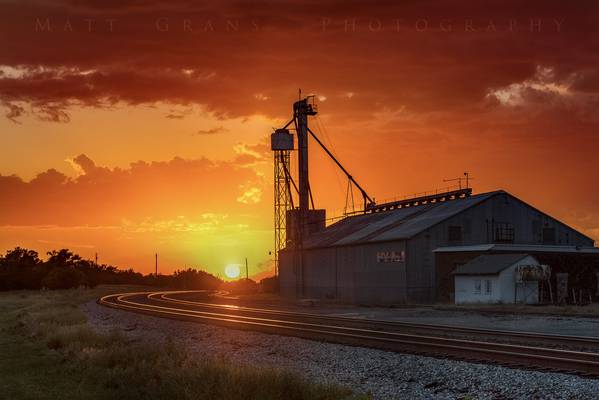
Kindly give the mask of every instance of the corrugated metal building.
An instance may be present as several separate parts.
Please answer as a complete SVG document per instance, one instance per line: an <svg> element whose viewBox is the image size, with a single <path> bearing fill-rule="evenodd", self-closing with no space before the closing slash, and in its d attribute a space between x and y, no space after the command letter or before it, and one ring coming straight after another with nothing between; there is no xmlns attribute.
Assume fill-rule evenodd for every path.
<svg viewBox="0 0 599 400"><path fill-rule="evenodd" d="M496 191L467 197L348 217L327 227L323 231L312 234L304 243L302 252L290 248L280 251L280 290L283 295L293 297L328 298L363 304L416 303L430 303L437 299L437 282L434 249L446 246L461 246L497 243L576 246L593 247L593 240L504 191Z"/></svg>

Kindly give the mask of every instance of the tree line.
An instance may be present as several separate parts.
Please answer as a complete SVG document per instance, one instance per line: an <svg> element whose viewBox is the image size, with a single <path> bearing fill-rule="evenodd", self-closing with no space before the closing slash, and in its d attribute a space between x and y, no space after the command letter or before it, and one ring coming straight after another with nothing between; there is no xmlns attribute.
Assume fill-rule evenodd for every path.
<svg viewBox="0 0 599 400"><path fill-rule="evenodd" d="M122 270L110 265L97 265L94 261L85 259L67 249L55 250L47 252L47 259L42 260L36 251L17 247L0 256L0 291L27 289L33 290L46 289L65 289L81 287L94 287L100 284L129 284L184 289L195 289L216 290L224 286L231 286L221 279L205 271L191 268L176 271L171 275L158 275L150 274L144 275L131 269ZM242 284L244 288L251 286L257 291L257 284L253 281Z"/></svg>

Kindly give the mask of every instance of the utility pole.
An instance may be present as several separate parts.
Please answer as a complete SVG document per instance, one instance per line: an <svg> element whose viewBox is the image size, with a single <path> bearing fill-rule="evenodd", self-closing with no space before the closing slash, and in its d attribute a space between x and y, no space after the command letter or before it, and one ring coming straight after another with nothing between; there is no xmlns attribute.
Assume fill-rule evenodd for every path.
<svg viewBox="0 0 599 400"><path fill-rule="evenodd" d="M249 280L248 260L246 256L245 260L246 274L246 280Z"/></svg>
<svg viewBox="0 0 599 400"><path fill-rule="evenodd" d="M97 269L98 265L98 254L96 251L95 256L95 266Z"/></svg>
<svg viewBox="0 0 599 400"><path fill-rule="evenodd" d="M159 254L155 253L155 276L158 277L158 255Z"/></svg>

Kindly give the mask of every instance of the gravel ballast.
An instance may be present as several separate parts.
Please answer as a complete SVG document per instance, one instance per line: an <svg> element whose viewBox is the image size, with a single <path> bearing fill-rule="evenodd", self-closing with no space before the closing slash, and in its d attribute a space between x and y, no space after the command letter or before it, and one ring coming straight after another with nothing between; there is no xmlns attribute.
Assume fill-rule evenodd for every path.
<svg viewBox="0 0 599 400"><path fill-rule="evenodd" d="M599 381L565 374L520 370L499 366L448 360L312 341L298 338L235 330L197 323L159 318L108 308L91 302L82 306L93 329L106 332L116 329L135 340L146 341L158 346L171 341L180 344L197 357L209 356L224 359L236 364L249 367L262 366L289 369L317 382L341 384L352 388L358 392L371 393L375 399L594 399L599 396Z"/></svg>

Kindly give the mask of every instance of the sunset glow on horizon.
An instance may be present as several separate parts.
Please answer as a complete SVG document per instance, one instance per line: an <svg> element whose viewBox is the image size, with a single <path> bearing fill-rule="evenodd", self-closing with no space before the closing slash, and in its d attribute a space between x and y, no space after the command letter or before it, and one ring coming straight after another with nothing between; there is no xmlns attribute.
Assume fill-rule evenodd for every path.
<svg viewBox="0 0 599 400"><path fill-rule="evenodd" d="M0 252L19 246L41 252L66 247L86 258L99 257L99 262L148 273L154 271L154 253L158 253L161 273L192 266L237 279L231 260L249 259L249 277L259 279L273 273L273 170L269 134L289 120L298 92L315 94L319 112L310 125L376 201L446 187L446 180L470 172L475 193L503 189L599 241L599 159L599 41L577 45L582 34L599 26L596 5L564 8L557 2L533 2L523 10L519 2L491 2L476 6L455 0L428 10L415 3L386 3L373 10L366 2L350 1L343 10L314 2L314 8L269 1L250 3L227 1L193 7L184 2L138 6L129 1L125 12L116 6L62 0L52 4L39 2L35 11L14 1L3 4L0 19L4 31L0 61L0 130ZM317 208L327 208L327 218L343 214L347 181L315 143L310 143L311 186ZM513 22L513 15L525 15Z"/></svg>

